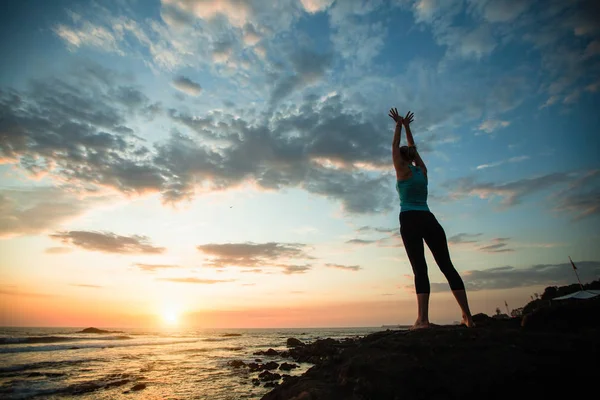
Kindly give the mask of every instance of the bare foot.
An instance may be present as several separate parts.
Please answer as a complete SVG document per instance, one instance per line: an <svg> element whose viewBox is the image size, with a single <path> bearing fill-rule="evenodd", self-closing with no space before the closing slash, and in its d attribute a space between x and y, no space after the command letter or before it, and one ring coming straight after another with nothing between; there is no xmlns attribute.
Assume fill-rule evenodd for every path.
<svg viewBox="0 0 600 400"><path fill-rule="evenodd" d="M461 323L461 325L463 325L469 328L471 328L475 327L475 325L471 317L469 317L463 316Z"/></svg>
<svg viewBox="0 0 600 400"><path fill-rule="evenodd" d="M413 326L408 329L410 330L414 330L430 328L433 325L429 323L431 322L425 321L426 322L417 321Z"/></svg>

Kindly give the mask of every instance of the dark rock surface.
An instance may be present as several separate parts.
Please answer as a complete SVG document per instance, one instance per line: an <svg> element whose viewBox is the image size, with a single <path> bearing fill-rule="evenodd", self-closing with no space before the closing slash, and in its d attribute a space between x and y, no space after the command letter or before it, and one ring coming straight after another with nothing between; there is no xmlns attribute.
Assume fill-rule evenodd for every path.
<svg viewBox="0 0 600 400"><path fill-rule="evenodd" d="M592 393L596 391L598 371L597 362L600 357L600 329L598 322L588 322L599 317L598 302L595 306L588 303L584 312L576 305L566 305L583 320L577 325L564 306L537 312L542 316L523 318L495 319L482 314L475 317L477 326L471 329L461 326L442 326L416 331L383 331L353 340L337 341L329 339L297 346L290 350L288 356L298 362L307 361L316 364L302 375L289 377L264 396L261 400L340 400L481 399L536 398L563 399L566 393ZM538 319L543 322L530 322Z"/></svg>
<svg viewBox="0 0 600 400"><path fill-rule="evenodd" d="M121 331L113 331L98 329L100 328L89 327L77 332L78 333L124 333Z"/></svg>

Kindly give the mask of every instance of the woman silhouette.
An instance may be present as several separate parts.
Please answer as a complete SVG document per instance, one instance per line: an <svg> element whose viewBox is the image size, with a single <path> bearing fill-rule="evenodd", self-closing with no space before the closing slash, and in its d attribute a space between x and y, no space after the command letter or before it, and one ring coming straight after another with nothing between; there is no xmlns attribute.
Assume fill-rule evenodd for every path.
<svg viewBox="0 0 600 400"><path fill-rule="evenodd" d="M429 209L427 202L428 192L428 178L426 166L419 154L415 145L410 127L414 114L409 111L404 118L399 115L397 109L391 108L389 115L396 123L392 147L392 154L396 175L396 188L400 198L400 213L399 217L401 237L413 270L418 308L418 317L412 329L425 328L430 326L428 313L430 292L430 285L424 251L424 240L431 251L438 266L446 278L462 312L462 323L468 327L474 326L463 281L451 262L445 232L443 228ZM402 126L405 126L408 146L400 146Z"/></svg>

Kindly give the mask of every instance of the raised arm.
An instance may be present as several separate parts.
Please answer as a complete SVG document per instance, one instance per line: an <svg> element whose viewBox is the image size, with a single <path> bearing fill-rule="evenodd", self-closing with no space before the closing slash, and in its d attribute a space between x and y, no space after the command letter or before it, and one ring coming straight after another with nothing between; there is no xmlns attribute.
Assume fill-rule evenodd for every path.
<svg viewBox="0 0 600 400"><path fill-rule="evenodd" d="M401 131L402 133L403 119L399 115L397 109L393 108L390 111L389 116L396 122L392 144L392 153L393 163L397 173L403 170L406 166L404 161L401 156L400 151Z"/></svg>
<svg viewBox="0 0 600 400"><path fill-rule="evenodd" d="M415 145L413 137L410 126L410 123L413 122L414 117L414 113L409 111L406 116L402 120L404 125L406 129L407 142L409 147L415 147L415 156L414 160L416 165L420 167L423 171L423 172L427 177L427 168L424 162L420 156Z"/></svg>
<svg viewBox="0 0 600 400"><path fill-rule="evenodd" d="M414 113L413 113L409 111L406 115L402 120L402 122L406 129L406 134L407 138L408 146L412 147L415 146L414 140L410 128L410 123L413 121L414 117Z"/></svg>

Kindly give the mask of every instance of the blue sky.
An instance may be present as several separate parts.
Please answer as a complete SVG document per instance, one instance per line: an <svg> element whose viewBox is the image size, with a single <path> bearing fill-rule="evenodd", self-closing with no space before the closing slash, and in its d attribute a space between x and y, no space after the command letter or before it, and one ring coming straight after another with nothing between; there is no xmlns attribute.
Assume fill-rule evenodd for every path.
<svg viewBox="0 0 600 400"><path fill-rule="evenodd" d="M138 305L129 314L146 315L168 303L184 314L287 307L307 312L284 322L276 311L266 325L366 325L412 321L415 312L411 270L398 234L398 204L390 149L394 123L387 115L390 106L415 113L414 136L429 170L430 207L446 230L453 260L468 286L474 311L491 313L507 299L515 309L548 286L575 282L568 255L577 263L584 282L600 278L598 219L600 199L599 137L600 61L599 7L591 1L475 0L360 1L290 0L271 2L243 0L20 1L6 5L1 20L3 62L0 77L0 206L1 296L22 307L43 295L75 320L69 305L77 298L99 303L109 299ZM432 316L442 322L458 319L446 282L427 253L433 290ZM58 324L44 315L11 317L5 309L0 318L2 324ZM315 319L311 308L358 310L330 323ZM127 291L132 282L141 285L137 291ZM368 307L382 309L373 317Z"/></svg>

